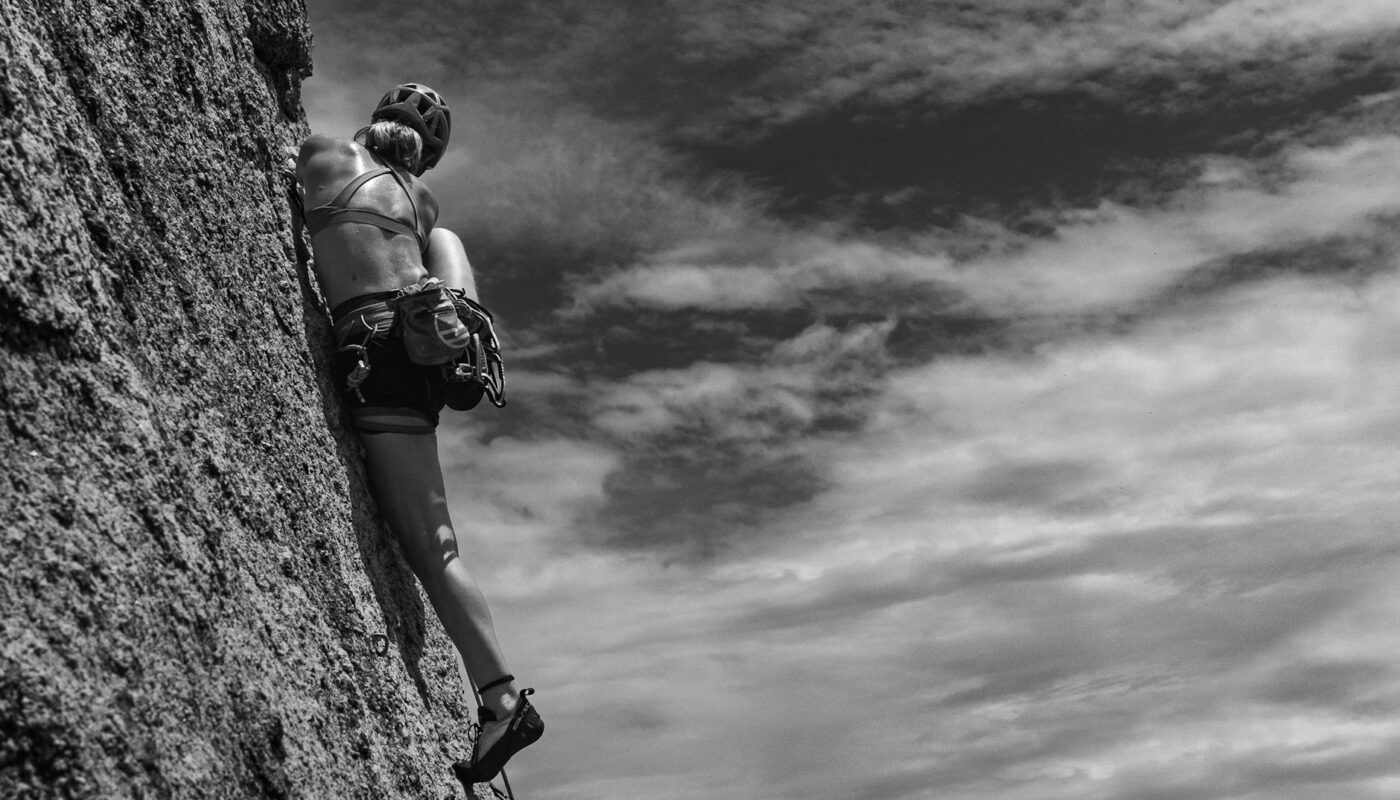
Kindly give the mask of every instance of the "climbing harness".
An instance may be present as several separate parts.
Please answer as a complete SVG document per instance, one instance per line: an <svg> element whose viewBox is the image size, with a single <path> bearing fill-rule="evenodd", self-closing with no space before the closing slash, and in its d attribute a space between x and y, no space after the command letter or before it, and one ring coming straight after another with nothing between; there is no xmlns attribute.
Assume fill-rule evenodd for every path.
<svg viewBox="0 0 1400 800"><path fill-rule="evenodd" d="M354 392L362 404L365 400L359 388L368 377L371 369L368 356L368 347L374 339L386 335L393 328L394 312L384 302L374 302L354 310L351 314L337 315L333 324L334 339L338 343L337 352L354 354L357 362L346 378L345 392Z"/></svg>
<svg viewBox="0 0 1400 800"><path fill-rule="evenodd" d="M341 304L334 310L334 336L339 352L353 354L356 361L346 380L345 391L354 391L363 403L359 388L371 372L367 349L374 339L392 335L400 336L410 360L423 366L439 366L445 387L480 386L495 407L504 407L504 367L490 312L459 289L448 288L438 278L430 278L399 290L364 295ZM460 410L475 404L449 403Z"/></svg>

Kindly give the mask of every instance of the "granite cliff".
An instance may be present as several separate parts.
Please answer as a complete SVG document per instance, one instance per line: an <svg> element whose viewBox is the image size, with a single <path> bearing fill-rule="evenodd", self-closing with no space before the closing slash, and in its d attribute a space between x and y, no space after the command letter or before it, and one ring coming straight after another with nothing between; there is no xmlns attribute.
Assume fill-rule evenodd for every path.
<svg viewBox="0 0 1400 800"><path fill-rule="evenodd" d="M0 797L247 797L438 798L461 795L446 766L466 754L467 711L450 646L389 542L366 491L352 435L322 368L328 355L327 324L300 281L306 263L278 168L285 150L308 133L298 93L311 67L311 38L301 0L57 0L0 0L0 445L4 465L0 516Z"/></svg>

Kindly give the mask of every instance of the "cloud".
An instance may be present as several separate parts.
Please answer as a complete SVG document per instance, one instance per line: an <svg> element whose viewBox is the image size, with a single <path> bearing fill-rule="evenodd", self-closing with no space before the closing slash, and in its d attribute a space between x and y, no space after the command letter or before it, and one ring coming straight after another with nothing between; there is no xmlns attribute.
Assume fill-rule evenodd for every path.
<svg viewBox="0 0 1400 800"><path fill-rule="evenodd" d="M627 454L622 467L607 478L608 500L591 526L600 531L601 541L624 546L654 548L669 554L710 556L731 545L736 537L757 534L759 526L785 508L808 501L823 485L823 468L804 457L800 441L828 427L842 428L878 367L878 352L891 326L875 323L842 332L816 325L776 349L765 363L746 366L697 364L683 370L643 372L600 394L596 401L592 424Z"/></svg>
<svg viewBox="0 0 1400 800"><path fill-rule="evenodd" d="M1400 24L1395 8L1370 0L1330 6L1289 0L1263 0L1259 2L1146 4L1085 6L1068 3L1007 2L974 7L941 2L915 10L871 3L856 9L838 2L736 6L697 5L681 13L673 69L703 73L710 64L749 63L753 68L733 75L718 111L702 105L688 122L693 129L737 119L750 129L779 127L835 109L876 114L880 108L893 113L963 106L1011 96L1048 97L1069 90L1124 104L1192 98L1195 104L1214 104L1234 82L1280 94L1299 93L1304 86L1273 83L1283 75L1311 80L1335 77L1342 42L1366 43ZM1214 101L1196 80L1213 77ZM1389 63L1381 52L1368 54L1376 63Z"/></svg>
<svg viewBox="0 0 1400 800"><path fill-rule="evenodd" d="M591 315L613 319L647 309L670 313L693 309L721 315L764 310L824 315L886 316L903 320L960 316L1017 321L1138 313L1162 303L1180 303L1205 288L1260 276L1259 264L1269 265L1264 274L1307 273L1342 275L1346 269L1388 269L1389 221L1400 209L1400 138L1357 138L1337 147L1296 149L1274 163L1256 164L1223 158L1203 160L1198 182L1172 196L1163 209L1141 210L1105 202L1095 208L1061 213L1050 235L1031 240L993 224L978 229L979 245L950 236L895 241L808 232L751 234L736 240L718 236L656 253L578 289L568 316L571 324ZM974 251L970 257L954 257L958 247ZM1343 247L1360 248L1350 257Z"/></svg>
<svg viewBox="0 0 1400 800"><path fill-rule="evenodd" d="M876 28L852 31L840 24L773 68L781 76L769 83L766 72L733 93L734 103L681 122L676 137L718 165L750 174L783 192L782 209L808 216L842 214L879 229L945 225L967 210L1021 223L1043 206L1092 204L1103 197L1134 205L1153 204L1182 184L1182 161L1206 152L1255 153L1277 146L1279 130L1310 128L1320 114L1353 115L1355 97L1392 88L1396 75L1394 14L1374 8L1371 16L1341 14L1336 20L1259 33L1247 25L1231 30L1203 15L1210 7L1174 5L1083 19L1053 8L1039 20L1019 7L965 22L965 27L944 23L907 26L907 43Z"/></svg>
<svg viewBox="0 0 1400 800"><path fill-rule="evenodd" d="M691 165L639 135L636 129L577 112L519 115L506 108L472 104L460 116L457 165L440 175L429 175L444 205L443 225L461 232L482 278L483 292L499 301L503 310L535 324L564 303L578 286L588 286L597 275L653 251L675 248L700 237L745 238L760 235L765 198L729 179L699 175Z"/></svg>
<svg viewBox="0 0 1400 800"><path fill-rule="evenodd" d="M1121 713L1135 720L1170 697L1183 704L1180 736L1196 736L1213 711L1188 699L1203 688L1197 676L1221 668L1250 685L1261 652L1273 663L1291 663L1304 635L1344 647L1353 631L1334 620L1360 596L1375 597L1373 579L1392 570L1396 553L1384 534L1395 503L1372 477L1389 459L1391 437L1373 442L1372 431L1395 417L1359 359L1392 311L1393 279L1370 288L1359 304L1348 290L1333 290L1329 303L1298 316L1299 298L1315 296L1318 286L1303 283L1239 292L1200 316L1106 343L1088 339L1046 349L1039 358L991 363L986 358L945 361L891 381L890 415L852 451L830 453L833 487L789 521L793 539L771 539L748 554L751 565L768 557L795 578L764 586L770 602L753 612L750 625L854 633L867 626L890 634L912 674L956 667L931 685L976 681L960 702L972 709L1022 696L1030 709L1044 709L1045 693L1107 670L1167 682L1148 696L1120 696ZM1013 498L987 491L1017 459L1084 464ZM1351 697L1395 696L1370 686L1375 670L1359 669ZM1347 496L1321 501L1313 487L1320 474ZM1091 704L1079 725L1103 725L1104 716ZM1023 763L1032 753L1013 750L1006 763ZM946 717L951 711L931 709L919 719Z"/></svg>
<svg viewBox="0 0 1400 800"><path fill-rule="evenodd" d="M1330 42L1312 56L1320 64L1335 54L1337 41L1363 41L1400 23L1393 7L1378 0L1361 0L1327 5L1289 0L1083 6L1067 2L1004 2L971 6L941 1L916 8L894 3L851 4L826 0L800 3L697 3L673 7L639 9L620 2L528 4L506 10L491 2L451 3L467 22L451 33L461 40L468 60L483 68L486 81L515 83L555 96L570 93L599 108L660 111L695 125L714 115L783 124L816 111L868 98L892 107L931 97L954 104L995 93L1051 91L1090 78L1109 88L1125 77L1177 71L1193 57L1231 64L1255 61L1297 45Z"/></svg>
<svg viewBox="0 0 1400 800"><path fill-rule="evenodd" d="M823 296L838 295L842 298L827 304L840 309L843 301L854 307L856 298L877 297L884 308L890 308L891 293L910 293L919 299L934 299L942 287L938 280L950 268L952 259L945 254L928 254L851 239L835 239L808 232L799 235L777 233L761 238L750 235L741 246L719 237L691 242L686 246L649 255L645 264L612 273L593 285L581 288L574 300L592 308L632 304L664 309L700 308L719 311L793 308L818 305Z"/></svg>
<svg viewBox="0 0 1400 800"><path fill-rule="evenodd" d="M1380 396L1367 389L1365 406L1358 399L1376 375L1359 367L1357 336L1383 319L1389 281L1373 284L1360 307L1352 289L1301 280L1235 290L1204 305L1144 325L1132 333L1102 340L1094 336L1041 345L1033 355L950 358L889 374L879 409L874 410L862 441L869 455L845 452L828 460L843 465L868 500L880 497L899 510L904 499L932 487L959 487L989 475L983 461L997 465L1078 463L1088 456L1104 464L1104 473L1124 480L1147 465L1173 463L1153 475L1140 500L1152 504L1174 496L1209 509L1216 486L1229 493L1274 477L1243 472L1225 477L1219 470L1268 463L1239 458L1246 453L1275 453L1288 442L1325 442L1333 434L1329 426L1342 418L1366 431L1382 410L1371 405ZM1100 525L1124 524L1108 507L1089 515ZM905 460L893 458L883 448L918 441ZM1094 472L1081 469L1067 486L1095 486ZM1310 497L1305 477L1297 474L1295 492ZM1115 487L1105 482L1096 485L1111 500ZM1175 458L1190 458L1195 468L1184 470Z"/></svg>
<svg viewBox="0 0 1400 800"><path fill-rule="evenodd" d="M1214 7L1204 6L1209 11L1180 25L1168 38L1166 45L1180 47L1212 46L1221 50L1243 47L1254 49L1281 42L1366 36L1377 29L1400 25L1400 10L1382 0L1350 0L1346 2L1322 4L1305 0L1237 0Z"/></svg>
<svg viewBox="0 0 1400 800"><path fill-rule="evenodd" d="M1122 309L1172 287L1209 262L1262 250L1274 254L1324 238L1381 236L1386 219L1400 210L1400 191L1395 190L1400 153L1400 140L1388 137L1356 140L1339 147L1297 151L1284 160L1280 170L1287 178L1269 177L1272 187L1245 180L1236 185L1198 184L1173 196L1166 210L1142 211L1106 203L1093 211L1070 215L1051 241L1035 244L1014 255L973 262L948 282L984 306L1028 314L1084 313L1095 310Z"/></svg>

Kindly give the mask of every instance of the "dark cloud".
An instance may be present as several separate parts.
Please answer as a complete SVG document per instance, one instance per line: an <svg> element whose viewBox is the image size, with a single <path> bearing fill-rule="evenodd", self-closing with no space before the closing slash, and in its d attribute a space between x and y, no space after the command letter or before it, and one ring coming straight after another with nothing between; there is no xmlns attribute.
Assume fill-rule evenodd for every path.
<svg viewBox="0 0 1400 800"><path fill-rule="evenodd" d="M1024 219L1043 206L1090 204L1105 196L1125 201L1157 201L1190 177L1192 155L1219 152L1256 154L1282 142L1281 133L1322 125L1364 95L1391 90L1400 74L1396 29L1329 28L1323 15L1304 18L1292 29L1244 37L1217 19L1220 4L1200 2L1132 14L1071 4L878 3L853 7L845 3L702 3L668 6L614 0L590 3L461 3L461 68L483 78L483 95L516 106L584 105L602 117L640 122L660 138L717 169L733 171L779 191L783 210L812 218L851 217L872 227L946 225L969 213Z"/></svg>
<svg viewBox="0 0 1400 800"><path fill-rule="evenodd" d="M1172 306L1192 299L1212 296L1232 287L1296 276L1321 278L1359 284L1371 278L1394 270L1400 249L1400 218L1377 219L1368 230L1295 243L1279 247L1267 247L1206 262L1185 273L1177 284L1161 295L1148 301L1149 306Z"/></svg>
<svg viewBox="0 0 1400 800"><path fill-rule="evenodd" d="M1390 58L1400 41L1392 35L1340 54L1323 74L1298 75L1294 71L1250 69L1239 63L1173 67L1175 74L1120 75L1109 72L1051 92L1034 91L980 98L958 105L868 107L858 100L738 138L723 135L687 144L719 168L736 170L781 192L786 212L813 217L848 216L875 228L948 225L965 215L1000 217L1031 225L1041 208L1092 205L1105 198L1132 204L1157 203L1194 177L1193 157L1205 153L1258 153L1273 148L1277 131L1304 127L1354 105L1357 96L1390 90L1400 75L1400 63ZM1277 54L1285 64L1298 54Z"/></svg>
<svg viewBox="0 0 1400 800"><path fill-rule="evenodd" d="M733 443L710 445L701 439L677 442L670 437L661 437L651 444L663 452L635 455L605 481L606 500L594 525L608 546L643 549L680 559L710 558L730 548L739 537L762 535L764 523L772 522L783 509L812 499L826 484L817 466L796 454L783 455L768 443L758 442L744 448Z"/></svg>
<svg viewBox="0 0 1400 800"><path fill-rule="evenodd" d="M678 369L700 361L749 365L762 363L772 350L815 325L825 325L841 331L889 321L890 331L885 351L874 355L866 368L886 366L885 357L909 363L923 363L940 355L978 353L1011 345L1012 321L974 313L940 311L935 307L899 313L899 300L890 301L883 313L852 310L822 313L812 308L754 311L663 310L640 308L607 309L587 316L564 318L541 328L562 347L548 354L549 360L581 377L616 379L646 369ZM883 368L866 374L874 382ZM857 297L843 299L858 306Z"/></svg>
<svg viewBox="0 0 1400 800"><path fill-rule="evenodd" d="M1387 661L1322 659L1309 658L1281 666L1256 691L1258 698L1265 702L1298 706L1305 709L1344 709L1352 715L1392 717L1400 710L1400 697L1395 696L1394 688L1400 680L1395 664Z"/></svg>
<svg viewBox="0 0 1400 800"><path fill-rule="evenodd" d="M526 325L542 324L590 283L647 255L701 239L724 238L739 241L762 236L766 198L734 181L702 174L694 164L639 136L636 130L587 115L560 111L520 117L498 109L468 109L460 130L463 168L433 179L445 209L443 223L461 233L480 272L483 292L498 300L504 313Z"/></svg>
<svg viewBox="0 0 1400 800"><path fill-rule="evenodd" d="M702 310L677 310L633 309L625 307L605 310L579 318L566 318L551 328L556 340L566 341L566 350L561 354L567 363L575 353L580 357L574 363L585 365L600 377L617 378L640 371L660 369L679 369L699 361L744 364L760 364L776 345L799 334L817 321L810 310L736 312L720 313Z"/></svg>
<svg viewBox="0 0 1400 800"><path fill-rule="evenodd" d="M992 504L1041 506L1073 503L1080 506L1085 485L1101 482L1105 477L1101 466L1091 462L1058 460L1054 461L1010 461L990 467L970 481L966 496L975 502ZM1088 492L1097 493L1097 488L1090 488Z"/></svg>
<svg viewBox="0 0 1400 800"><path fill-rule="evenodd" d="M620 392L621 398L602 397L594 419L612 431L623 462L604 482L605 501L592 526L596 541L613 547L654 549L676 558L709 558L726 551L742 538L758 536L778 513L809 501L828 485L825 466L808 452L807 439L838 434L858 426L864 415L862 406L874 399L876 377L887 366L879 355L890 326L877 324L844 331L816 325L772 347L764 358L738 368L703 368L669 373L664 381L640 382ZM650 420L660 415L670 417L659 429Z"/></svg>

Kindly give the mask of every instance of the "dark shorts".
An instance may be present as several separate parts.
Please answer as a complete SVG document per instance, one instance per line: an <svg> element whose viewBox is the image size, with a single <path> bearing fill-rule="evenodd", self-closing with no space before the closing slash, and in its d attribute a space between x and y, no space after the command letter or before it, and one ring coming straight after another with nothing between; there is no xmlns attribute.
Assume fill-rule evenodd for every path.
<svg viewBox="0 0 1400 800"><path fill-rule="evenodd" d="M397 336L381 335L373 338L365 345L364 360L370 367L367 377L354 389L347 389L345 395L348 406L356 427L363 431L430 434L435 432L445 401L445 396L440 367L414 364L408 358L401 339ZM349 376L358 364L362 355L357 351L339 351L335 361L335 378L338 386L345 387Z"/></svg>
<svg viewBox="0 0 1400 800"><path fill-rule="evenodd" d="M434 434L446 400L441 367L416 364L410 361L401 338L390 333L393 315L387 309L382 293L353 299L335 309L337 348L334 368L336 385L343 390L355 426L363 432L390 432L420 434ZM368 366L368 371L356 386L350 378L360 364Z"/></svg>

